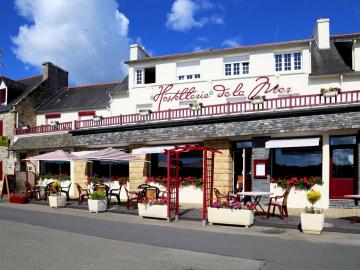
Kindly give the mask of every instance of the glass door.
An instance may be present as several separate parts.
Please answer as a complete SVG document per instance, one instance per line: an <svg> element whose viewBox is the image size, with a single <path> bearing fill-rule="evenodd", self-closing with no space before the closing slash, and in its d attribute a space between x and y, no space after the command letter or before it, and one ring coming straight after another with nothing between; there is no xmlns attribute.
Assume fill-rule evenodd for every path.
<svg viewBox="0 0 360 270"><path fill-rule="evenodd" d="M340 137L332 137L330 141L331 145L330 152L330 199L343 199L345 194L346 195L354 194L355 190L356 168L356 140L355 136L349 136L345 137L344 136Z"/></svg>

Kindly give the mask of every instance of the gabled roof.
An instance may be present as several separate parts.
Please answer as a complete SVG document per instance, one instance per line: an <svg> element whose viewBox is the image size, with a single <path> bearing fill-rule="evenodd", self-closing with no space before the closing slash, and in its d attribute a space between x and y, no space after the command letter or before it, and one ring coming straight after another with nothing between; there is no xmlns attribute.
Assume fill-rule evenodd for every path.
<svg viewBox="0 0 360 270"><path fill-rule="evenodd" d="M39 76L35 76L22 79L18 80L14 80L7 78L3 76L0 76L0 82L3 81L6 85L8 89L8 100L7 105L3 106L4 105L0 105L0 112L4 112L10 110L13 106L18 104L22 99L28 95L35 89L43 82L43 76L41 75L37 75Z"/></svg>

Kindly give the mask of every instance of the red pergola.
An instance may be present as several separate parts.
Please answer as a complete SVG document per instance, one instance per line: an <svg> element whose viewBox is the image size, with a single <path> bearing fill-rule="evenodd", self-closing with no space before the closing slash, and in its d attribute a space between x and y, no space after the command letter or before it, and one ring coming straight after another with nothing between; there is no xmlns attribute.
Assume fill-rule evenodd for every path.
<svg viewBox="0 0 360 270"><path fill-rule="evenodd" d="M170 221L172 212L175 212L175 220L179 220L179 160L181 153L185 152L196 151L203 151L203 197L202 220L203 225L206 225L207 221L207 208L211 205L213 198L214 167L214 157L216 153L222 154L219 150L211 148L205 146L193 145L187 145L183 146L175 146L173 149L165 150L165 154L167 155L167 220Z"/></svg>

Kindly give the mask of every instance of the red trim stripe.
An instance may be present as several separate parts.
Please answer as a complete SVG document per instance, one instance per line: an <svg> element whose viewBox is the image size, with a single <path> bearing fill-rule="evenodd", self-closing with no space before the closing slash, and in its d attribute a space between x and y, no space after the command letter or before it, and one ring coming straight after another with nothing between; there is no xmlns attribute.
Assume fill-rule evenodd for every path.
<svg viewBox="0 0 360 270"><path fill-rule="evenodd" d="M83 112L78 112L78 116L85 116L94 115L97 113L94 111L85 111Z"/></svg>
<svg viewBox="0 0 360 270"><path fill-rule="evenodd" d="M61 116L61 114L59 113L55 113L53 114L45 114L45 118L47 119L52 118L60 118Z"/></svg>

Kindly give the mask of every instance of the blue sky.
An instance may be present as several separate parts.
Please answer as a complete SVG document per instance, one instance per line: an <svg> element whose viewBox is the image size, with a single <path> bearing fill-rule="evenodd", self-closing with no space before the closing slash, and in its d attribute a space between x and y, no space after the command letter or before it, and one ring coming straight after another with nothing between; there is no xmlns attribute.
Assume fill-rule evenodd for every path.
<svg viewBox="0 0 360 270"><path fill-rule="evenodd" d="M4 65L0 73L14 79L39 74L42 62L50 60L70 71L71 84L77 84L119 80L126 74L126 67L121 63L128 58L128 44L139 42L153 55L160 55L227 47L301 39L311 37L316 18L327 17L331 20L331 34L360 32L360 1L356 0L311 0L294 1L276 0L145 0L51 0L3 0L0 4L0 21L1 29L0 48L4 53L3 59Z"/></svg>

